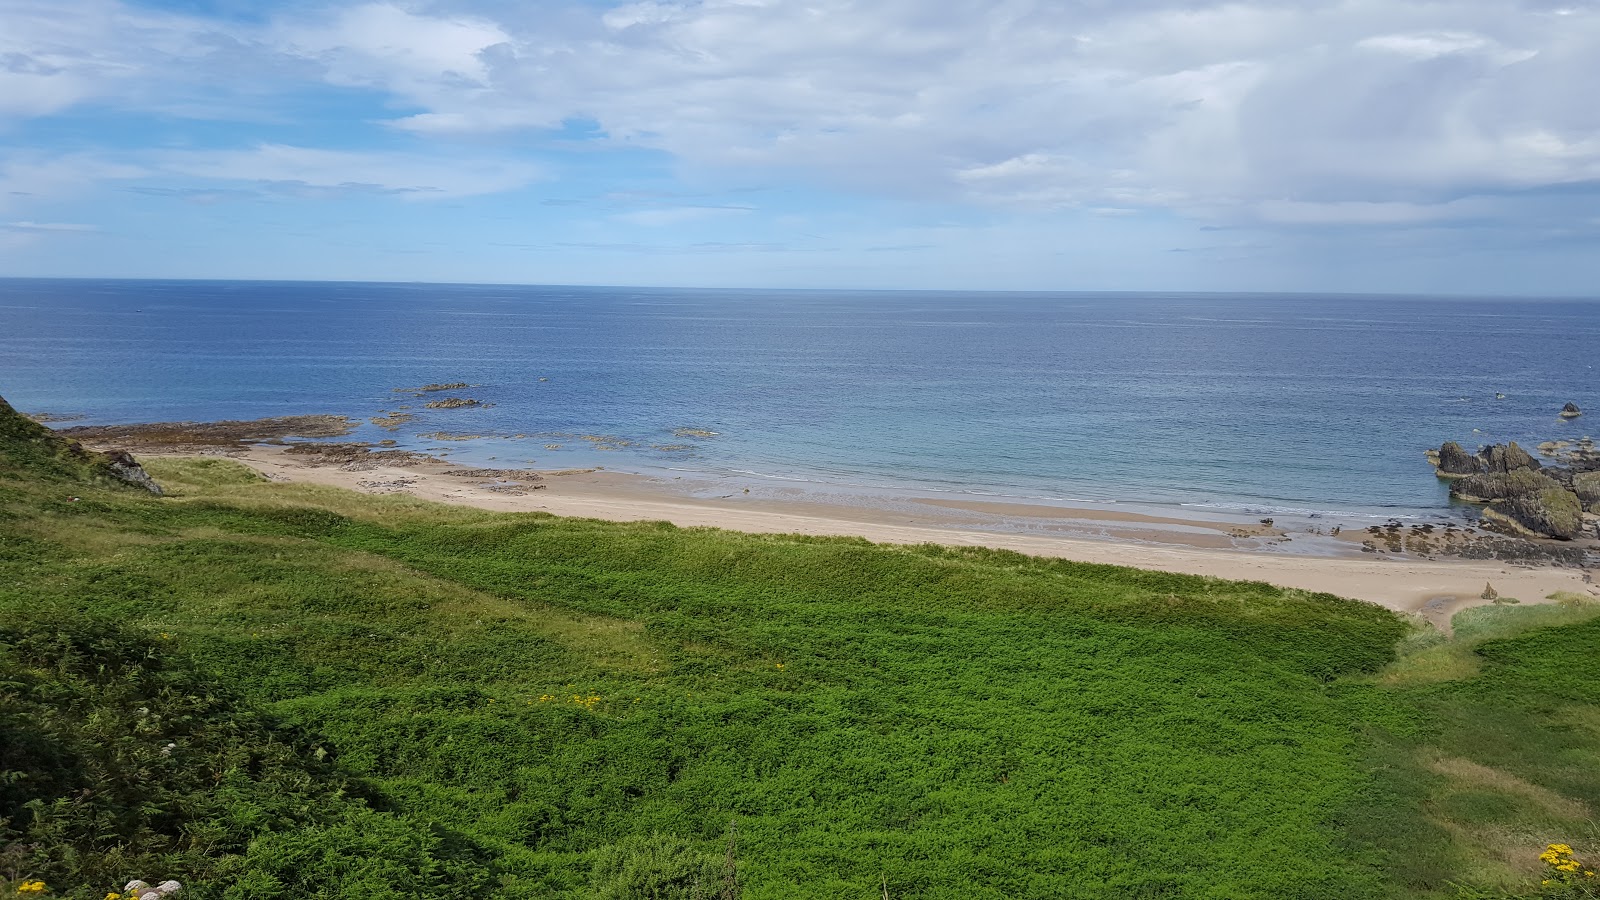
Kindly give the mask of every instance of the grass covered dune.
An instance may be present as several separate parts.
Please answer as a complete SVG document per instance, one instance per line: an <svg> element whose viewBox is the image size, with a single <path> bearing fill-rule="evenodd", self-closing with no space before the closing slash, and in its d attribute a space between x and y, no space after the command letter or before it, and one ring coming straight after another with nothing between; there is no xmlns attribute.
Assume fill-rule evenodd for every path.
<svg viewBox="0 0 1600 900"><path fill-rule="evenodd" d="M1600 806L1600 622L1586 605L1469 610L1449 643L1372 605L1267 586L1030 558L1002 551L873 545L861 540L771 536L487 512L264 480L229 460L163 460L149 467L168 497L88 483L52 455L0 455L0 724L5 734L2 877L44 879L53 895L100 898L129 879L181 879L190 897L647 897L650 882L726 897L727 832L737 822L736 875L744 898L1281 898L1456 897L1461 883L1497 896L1540 890L1538 853L1549 840L1594 850L1593 810Z"/></svg>

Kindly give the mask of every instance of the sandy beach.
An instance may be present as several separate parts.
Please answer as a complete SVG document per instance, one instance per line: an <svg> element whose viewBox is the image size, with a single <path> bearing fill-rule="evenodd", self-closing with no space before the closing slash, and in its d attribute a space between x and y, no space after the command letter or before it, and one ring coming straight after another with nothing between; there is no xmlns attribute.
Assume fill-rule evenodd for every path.
<svg viewBox="0 0 1600 900"><path fill-rule="evenodd" d="M931 498L905 498L891 504L862 504L748 494L737 486L668 480L597 470L535 473L485 473L462 477L463 467L432 461L393 465L334 465L275 446L259 445L225 454L276 480L327 485L368 493L402 493L426 500L510 512L534 511L615 521L667 521L683 527L715 527L749 532L862 537L880 543L980 546L1072 560L1267 583L1371 601L1446 628L1455 611L1481 604L1485 584L1492 584L1501 597L1536 604L1561 591L1600 597L1600 589L1585 570L1489 561L1408 558L1361 552L1357 545L1332 539L1294 539L1275 527L1214 518L1185 519L1139 512Z"/></svg>

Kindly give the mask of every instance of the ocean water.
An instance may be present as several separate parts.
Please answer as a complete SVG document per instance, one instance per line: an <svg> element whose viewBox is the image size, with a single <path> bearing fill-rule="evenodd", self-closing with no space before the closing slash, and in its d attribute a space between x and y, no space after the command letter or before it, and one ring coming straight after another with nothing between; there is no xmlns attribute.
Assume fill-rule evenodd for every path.
<svg viewBox="0 0 1600 900"><path fill-rule="evenodd" d="M1422 453L1441 442L1537 441L1587 434L1600 412L1600 301L1286 295L1079 294L710 290L331 283L20 280L0 280L0 393L23 411L81 415L85 424L339 413L362 419L409 404L416 418L394 434L364 424L356 439L393 439L473 464L706 473L761 483L1149 504L1264 513L1437 514L1450 506ZM397 388L457 380L490 408L430 411ZM1570 399L1595 412L1572 423L1555 414Z"/></svg>

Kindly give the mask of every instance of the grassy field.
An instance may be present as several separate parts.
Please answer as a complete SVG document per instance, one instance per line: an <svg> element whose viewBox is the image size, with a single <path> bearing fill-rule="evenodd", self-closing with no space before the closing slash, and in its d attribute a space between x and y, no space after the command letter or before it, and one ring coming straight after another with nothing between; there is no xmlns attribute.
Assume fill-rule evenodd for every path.
<svg viewBox="0 0 1600 900"><path fill-rule="evenodd" d="M7 738L0 815L10 818L0 877L43 877L56 895L99 898L129 878L187 880L193 897L649 897L625 884L676 866L717 897L731 822L744 898L1329 898L1541 895L1539 852L1551 840L1600 850L1600 621L1590 605L1483 608L1460 616L1455 640L1421 633L1376 606L1266 586L1029 558L1016 554L499 514L264 481L228 460L160 461L150 467L168 498L87 485L35 458L0 463L0 722Z"/></svg>

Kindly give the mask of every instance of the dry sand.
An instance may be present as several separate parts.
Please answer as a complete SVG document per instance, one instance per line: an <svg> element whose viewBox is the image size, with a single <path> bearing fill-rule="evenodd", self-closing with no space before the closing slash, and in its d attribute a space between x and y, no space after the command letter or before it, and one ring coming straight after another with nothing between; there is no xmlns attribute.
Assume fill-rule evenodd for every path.
<svg viewBox="0 0 1600 900"><path fill-rule="evenodd" d="M465 478L446 474L456 466L436 463L356 470L285 453L284 447L258 446L229 455L276 480L323 484L371 493L404 493L426 500L504 511L535 511L616 521L658 520L685 527L706 526L749 532L862 537L880 543L979 546L1012 550L1039 556L1268 583L1371 601L1400 612L1414 613L1445 629L1455 611L1487 602L1479 598L1487 582L1502 596L1534 604L1561 590L1600 598L1600 589L1583 570L1477 561L1399 559L1386 556L1352 555L1327 542L1320 553L1281 553L1282 534L1269 527L1202 519L1191 520L1118 511L949 500L909 500L889 507L764 497L747 500L741 490L714 496L669 481L595 470L546 474L525 493L506 479Z"/></svg>

